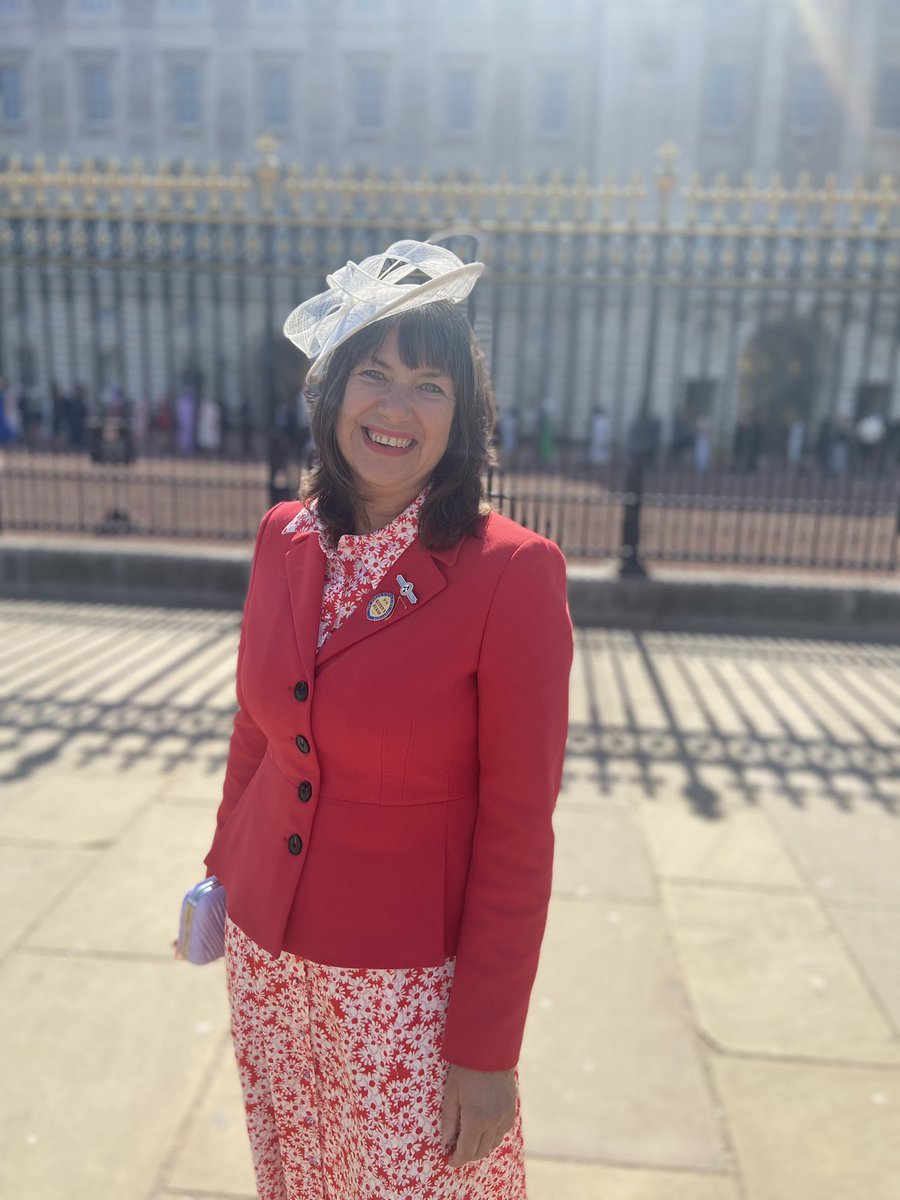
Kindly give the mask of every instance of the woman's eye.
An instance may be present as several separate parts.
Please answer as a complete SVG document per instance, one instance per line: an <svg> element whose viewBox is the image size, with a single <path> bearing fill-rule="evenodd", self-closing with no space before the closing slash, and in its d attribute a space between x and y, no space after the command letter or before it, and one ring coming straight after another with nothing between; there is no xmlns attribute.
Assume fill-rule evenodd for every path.
<svg viewBox="0 0 900 1200"><path fill-rule="evenodd" d="M365 377L380 380L386 379L382 372L374 368L367 368L360 373Z"/></svg>
<svg viewBox="0 0 900 1200"><path fill-rule="evenodd" d="M443 389L438 385L431 382L427 382L422 385L422 389L427 391L431 394L440 395L444 394Z"/></svg>

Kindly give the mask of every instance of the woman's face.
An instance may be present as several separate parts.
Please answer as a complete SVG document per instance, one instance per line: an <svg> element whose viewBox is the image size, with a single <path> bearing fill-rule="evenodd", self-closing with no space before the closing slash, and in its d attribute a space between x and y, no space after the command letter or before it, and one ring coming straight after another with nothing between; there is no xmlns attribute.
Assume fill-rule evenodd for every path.
<svg viewBox="0 0 900 1200"><path fill-rule="evenodd" d="M359 489L369 502L370 515L389 520L403 511L425 486L447 449L455 408L455 388L450 376L426 366L407 368L400 356L395 328L376 351L355 366L348 377L336 427L337 443L350 468Z"/></svg>

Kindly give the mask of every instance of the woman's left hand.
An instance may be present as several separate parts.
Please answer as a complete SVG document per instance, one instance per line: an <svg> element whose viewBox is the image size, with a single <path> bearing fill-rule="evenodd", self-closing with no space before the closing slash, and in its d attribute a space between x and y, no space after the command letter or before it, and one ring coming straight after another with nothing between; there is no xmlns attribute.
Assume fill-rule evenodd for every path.
<svg viewBox="0 0 900 1200"><path fill-rule="evenodd" d="M514 1070L493 1072L473 1070L450 1064L445 1087L442 1110L442 1135L445 1147L449 1150L453 1149L450 1165L456 1167L482 1159L498 1146L513 1124L516 1107L516 1083Z"/></svg>

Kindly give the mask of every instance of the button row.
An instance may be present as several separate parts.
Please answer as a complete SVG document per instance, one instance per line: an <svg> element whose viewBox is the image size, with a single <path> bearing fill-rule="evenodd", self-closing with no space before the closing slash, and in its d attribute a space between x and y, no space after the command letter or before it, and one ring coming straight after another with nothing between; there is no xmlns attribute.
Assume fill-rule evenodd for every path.
<svg viewBox="0 0 900 1200"><path fill-rule="evenodd" d="M307 682L301 680L296 683L293 690L294 697L299 702L304 702L308 699L309 687ZM302 852L303 846L302 838L297 834L292 834L288 839L288 849L291 855L297 856ZM298 787L298 799L305 803L311 799L313 792L311 782L303 780ZM301 753L306 754L310 753L310 743L304 735L296 735L295 744Z"/></svg>

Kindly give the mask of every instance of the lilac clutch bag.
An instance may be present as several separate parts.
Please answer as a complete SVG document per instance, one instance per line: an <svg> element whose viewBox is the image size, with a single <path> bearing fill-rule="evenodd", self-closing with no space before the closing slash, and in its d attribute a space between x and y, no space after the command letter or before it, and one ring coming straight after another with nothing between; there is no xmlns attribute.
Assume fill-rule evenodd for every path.
<svg viewBox="0 0 900 1200"><path fill-rule="evenodd" d="M225 894L224 887L214 875L198 883L187 892L182 903L179 932L176 944L176 956L197 965L203 965L224 956Z"/></svg>

